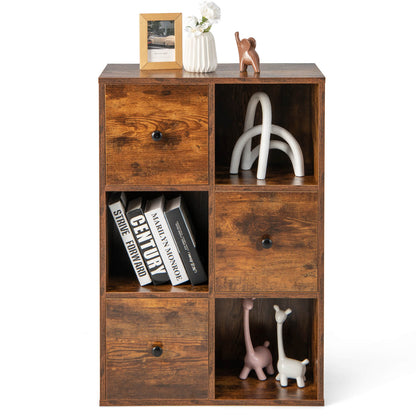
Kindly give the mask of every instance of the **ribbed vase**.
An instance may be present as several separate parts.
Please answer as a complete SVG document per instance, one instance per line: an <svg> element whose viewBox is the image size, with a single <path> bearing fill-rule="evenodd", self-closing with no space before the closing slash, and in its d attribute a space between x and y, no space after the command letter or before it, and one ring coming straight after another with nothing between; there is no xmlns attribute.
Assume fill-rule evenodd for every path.
<svg viewBox="0 0 416 416"><path fill-rule="evenodd" d="M192 35L185 37L184 52L184 57L183 61L184 69L189 72L196 72L200 73L213 72L217 67L217 57L214 37L210 31L197 36Z"/></svg>

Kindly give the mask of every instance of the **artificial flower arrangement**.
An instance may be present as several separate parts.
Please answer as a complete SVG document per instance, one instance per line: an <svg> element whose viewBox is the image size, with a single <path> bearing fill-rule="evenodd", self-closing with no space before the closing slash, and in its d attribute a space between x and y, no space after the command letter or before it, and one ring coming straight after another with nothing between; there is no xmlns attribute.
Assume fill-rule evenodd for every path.
<svg viewBox="0 0 416 416"><path fill-rule="evenodd" d="M213 24L218 22L221 17L221 11L219 7L213 2L208 2L206 1L202 3L200 11L201 13L201 21L195 16L191 16L187 17L185 29L187 32L195 36L199 36L203 33L209 32Z"/></svg>

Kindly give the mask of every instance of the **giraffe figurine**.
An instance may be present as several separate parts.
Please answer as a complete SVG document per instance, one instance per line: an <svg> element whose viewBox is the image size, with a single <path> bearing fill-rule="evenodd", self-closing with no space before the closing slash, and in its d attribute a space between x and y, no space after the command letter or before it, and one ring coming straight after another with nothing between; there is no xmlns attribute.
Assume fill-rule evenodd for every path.
<svg viewBox="0 0 416 416"><path fill-rule="evenodd" d="M269 349L270 342L266 340L262 346L258 346L254 348L251 340L249 324L249 312L254 307L253 299L243 299L243 310L244 332L246 351L244 362L244 366L240 374L239 379L246 380L251 370L254 370L259 380L266 380L266 376L262 368L266 368L267 373L270 375L274 375L274 370L272 362L272 355Z"/></svg>
<svg viewBox="0 0 416 416"><path fill-rule="evenodd" d="M310 363L308 359L300 361L289 358L287 358L284 351L282 333L282 327L287 317L292 311L290 308L285 311L279 309L278 305L274 305L275 313L275 317L277 324L278 359L277 365L278 373L275 380L280 380L281 387L286 387L288 384L288 378L296 379L298 388L303 388L305 385L305 379L306 365Z"/></svg>

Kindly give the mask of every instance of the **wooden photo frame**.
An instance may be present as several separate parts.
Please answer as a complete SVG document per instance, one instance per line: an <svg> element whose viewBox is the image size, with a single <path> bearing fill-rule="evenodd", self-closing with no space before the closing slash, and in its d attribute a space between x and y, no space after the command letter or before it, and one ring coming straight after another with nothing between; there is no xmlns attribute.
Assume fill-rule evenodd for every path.
<svg viewBox="0 0 416 416"><path fill-rule="evenodd" d="M182 69L182 13L158 13L156 14L140 14L140 70L166 69Z"/></svg>

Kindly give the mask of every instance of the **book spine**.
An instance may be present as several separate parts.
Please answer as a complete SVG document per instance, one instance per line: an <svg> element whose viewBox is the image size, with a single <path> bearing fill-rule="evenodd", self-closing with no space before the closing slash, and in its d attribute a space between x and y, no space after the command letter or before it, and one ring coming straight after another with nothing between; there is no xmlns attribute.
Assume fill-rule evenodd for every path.
<svg viewBox="0 0 416 416"><path fill-rule="evenodd" d="M157 285L169 282L170 279L154 238L147 221L144 213L141 207L127 211L127 216L131 229L136 239L137 244L151 276L153 283Z"/></svg>
<svg viewBox="0 0 416 416"><path fill-rule="evenodd" d="M158 209L151 210L145 213L149 225L160 252L170 278L172 285L177 285L185 282L189 280L170 231L163 212L159 207Z"/></svg>
<svg viewBox="0 0 416 416"><path fill-rule="evenodd" d="M197 251L192 239L190 232L190 224L186 224L185 217L179 208L177 208L165 213L171 232L174 238L181 258L192 285L200 284L207 281L207 276L201 262Z"/></svg>
<svg viewBox="0 0 416 416"><path fill-rule="evenodd" d="M129 257L136 275L141 286L143 286L152 283L152 281L144 263L135 239L131 231L125 215L125 209L120 200L108 206L109 207Z"/></svg>

